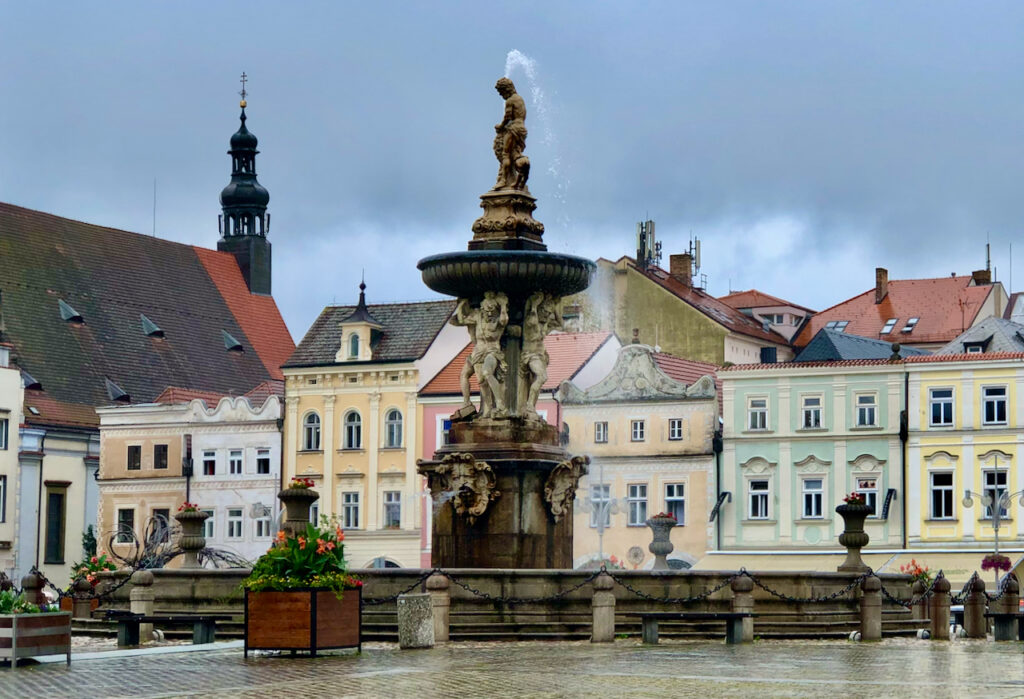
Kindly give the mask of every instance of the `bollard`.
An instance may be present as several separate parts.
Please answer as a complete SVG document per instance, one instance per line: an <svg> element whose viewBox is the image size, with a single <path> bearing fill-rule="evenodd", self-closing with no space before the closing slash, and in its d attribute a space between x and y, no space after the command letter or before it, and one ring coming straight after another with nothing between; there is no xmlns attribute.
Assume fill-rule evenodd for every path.
<svg viewBox="0 0 1024 699"><path fill-rule="evenodd" d="M930 621L930 632L932 640L950 640L950 582L944 577L939 577L935 582L932 595L929 601Z"/></svg>
<svg viewBox="0 0 1024 699"><path fill-rule="evenodd" d="M917 579L913 584L911 592L911 598L919 601L912 604L911 610L912 614L912 619L916 620L920 620L928 618L928 599L922 596L927 588L923 581Z"/></svg>
<svg viewBox="0 0 1024 699"><path fill-rule="evenodd" d="M881 639L881 623L882 619L881 600L881 582L875 575L869 575L861 583L862 596L860 600L860 641L875 641Z"/></svg>
<svg viewBox="0 0 1024 699"><path fill-rule="evenodd" d="M399 645L401 649L420 648L431 648L434 644L434 627L431 595L423 593L399 595L397 602L398 627Z"/></svg>
<svg viewBox="0 0 1024 699"><path fill-rule="evenodd" d="M433 574L426 581L426 588L431 597L433 619L434 639L436 643L449 641L450 607L449 579L443 575Z"/></svg>
<svg viewBox="0 0 1024 699"><path fill-rule="evenodd" d="M1014 614L1019 611L1019 583L1013 574L1007 574L1002 581L1003 596L992 605L992 611L1001 613ZM1021 620L1015 618L1011 618L1002 623L997 619L993 625L993 635L995 641L1011 641L1018 640L1019 636L1018 626Z"/></svg>
<svg viewBox="0 0 1024 699"><path fill-rule="evenodd" d="M969 592L964 604L964 630L968 638L985 638L987 634L987 624L985 616L986 606L985 585L983 580L975 572L969 582Z"/></svg>
<svg viewBox="0 0 1024 699"><path fill-rule="evenodd" d="M148 570L138 570L132 575L130 597L130 611L134 614L139 614L148 616L153 614L154 602L154 593L152 589L154 578L153 574ZM139 635L140 643L144 643L153 639L153 625L149 623L142 623L139 627Z"/></svg>
<svg viewBox="0 0 1024 699"><path fill-rule="evenodd" d="M601 573L593 582L594 593L592 599L592 630L591 643L606 643L614 641L615 633L615 597L612 591L614 584L612 578L605 573Z"/></svg>
<svg viewBox="0 0 1024 699"><path fill-rule="evenodd" d="M739 575L732 580L730 587L733 594L731 611L753 613L754 607L754 601L752 592L753 582L747 575ZM742 630L741 641L745 643L753 641L753 617L742 619Z"/></svg>
<svg viewBox="0 0 1024 699"><path fill-rule="evenodd" d="M73 592L72 599L72 616L75 618L91 618L93 596L92 598L93 586L85 577L79 577L72 585Z"/></svg>
<svg viewBox="0 0 1024 699"><path fill-rule="evenodd" d="M38 605L47 604L47 599L43 591L45 580L41 573L35 572L30 572L22 578L21 585L26 601L30 603Z"/></svg>

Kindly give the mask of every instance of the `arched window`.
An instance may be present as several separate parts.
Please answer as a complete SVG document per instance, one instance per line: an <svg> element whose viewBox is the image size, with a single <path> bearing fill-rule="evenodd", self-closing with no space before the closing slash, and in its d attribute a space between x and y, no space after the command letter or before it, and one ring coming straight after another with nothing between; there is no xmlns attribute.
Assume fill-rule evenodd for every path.
<svg viewBox="0 0 1024 699"><path fill-rule="evenodd" d="M391 409L386 414L385 422L386 432L386 447L402 447L402 415L400 411L396 409Z"/></svg>
<svg viewBox="0 0 1024 699"><path fill-rule="evenodd" d="M361 448L361 418L358 412L352 411L345 415L344 422L345 437L344 448L349 449L357 449Z"/></svg>
<svg viewBox="0 0 1024 699"><path fill-rule="evenodd" d="M305 417L303 421L303 450L320 450L321 428L320 418L316 412L310 412Z"/></svg>
<svg viewBox="0 0 1024 699"><path fill-rule="evenodd" d="M354 333L350 335L349 342L349 358L358 358L359 354L359 349L360 339L358 334Z"/></svg>

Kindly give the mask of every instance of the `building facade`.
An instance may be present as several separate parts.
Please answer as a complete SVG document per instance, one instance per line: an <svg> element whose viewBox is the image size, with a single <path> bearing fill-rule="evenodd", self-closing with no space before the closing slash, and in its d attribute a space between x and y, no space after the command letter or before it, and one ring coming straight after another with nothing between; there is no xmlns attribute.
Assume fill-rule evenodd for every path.
<svg viewBox="0 0 1024 699"><path fill-rule="evenodd" d="M10 347L0 343L0 571L9 576L14 576L14 556L15 526L18 510L18 487L20 438L19 431L23 401L23 390L21 376L17 368L10 365Z"/></svg>

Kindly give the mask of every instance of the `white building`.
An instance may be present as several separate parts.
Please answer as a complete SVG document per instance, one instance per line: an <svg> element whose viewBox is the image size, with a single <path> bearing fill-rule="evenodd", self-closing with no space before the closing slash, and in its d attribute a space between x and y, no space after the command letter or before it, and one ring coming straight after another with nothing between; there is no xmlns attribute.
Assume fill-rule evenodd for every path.
<svg viewBox="0 0 1024 699"><path fill-rule="evenodd" d="M13 578L15 574L14 546L16 529L16 502L19 446L19 428L23 397L23 391L20 372L9 364L10 347L0 342L0 571Z"/></svg>

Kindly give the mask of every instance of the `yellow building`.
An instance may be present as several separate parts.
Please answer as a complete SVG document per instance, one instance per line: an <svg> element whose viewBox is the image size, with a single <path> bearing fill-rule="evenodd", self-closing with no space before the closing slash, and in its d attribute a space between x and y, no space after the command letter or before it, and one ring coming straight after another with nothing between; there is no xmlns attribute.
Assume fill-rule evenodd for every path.
<svg viewBox="0 0 1024 699"><path fill-rule="evenodd" d="M353 567L419 567L424 547L422 478L416 472L416 460L422 457L421 417L417 403L418 390L469 342L466 330L446 323L454 309L454 301L366 305L363 284L357 306L330 306L324 309L283 369L285 375L284 480L299 476L312 479L320 496L313 515L335 515L346 530L346 557Z"/></svg>
<svg viewBox="0 0 1024 699"><path fill-rule="evenodd" d="M16 503L15 494L18 488L19 425L21 421L23 390L20 371L9 363L10 346L0 342L0 572L10 577L14 575L14 554Z"/></svg>
<svg viewBox="0 0 1024 699"><path fill-rule="evenodd" d="M679 522L670 535L675 548L668 560L673 567L689 568L704 555L710 541L709 509L714 500L714 471L713 437L719 421L713 365L683 360L638 343L622 347L614 367L607 376L585 391L568 381L559 390L563 421L569 428L569 453L590 455L590 473L580 480L574 517L574 567L594 566L603 558L629 567L650 568L655 560L647 548L653 536L645 521L659 512L673 513Z"/></svg>

